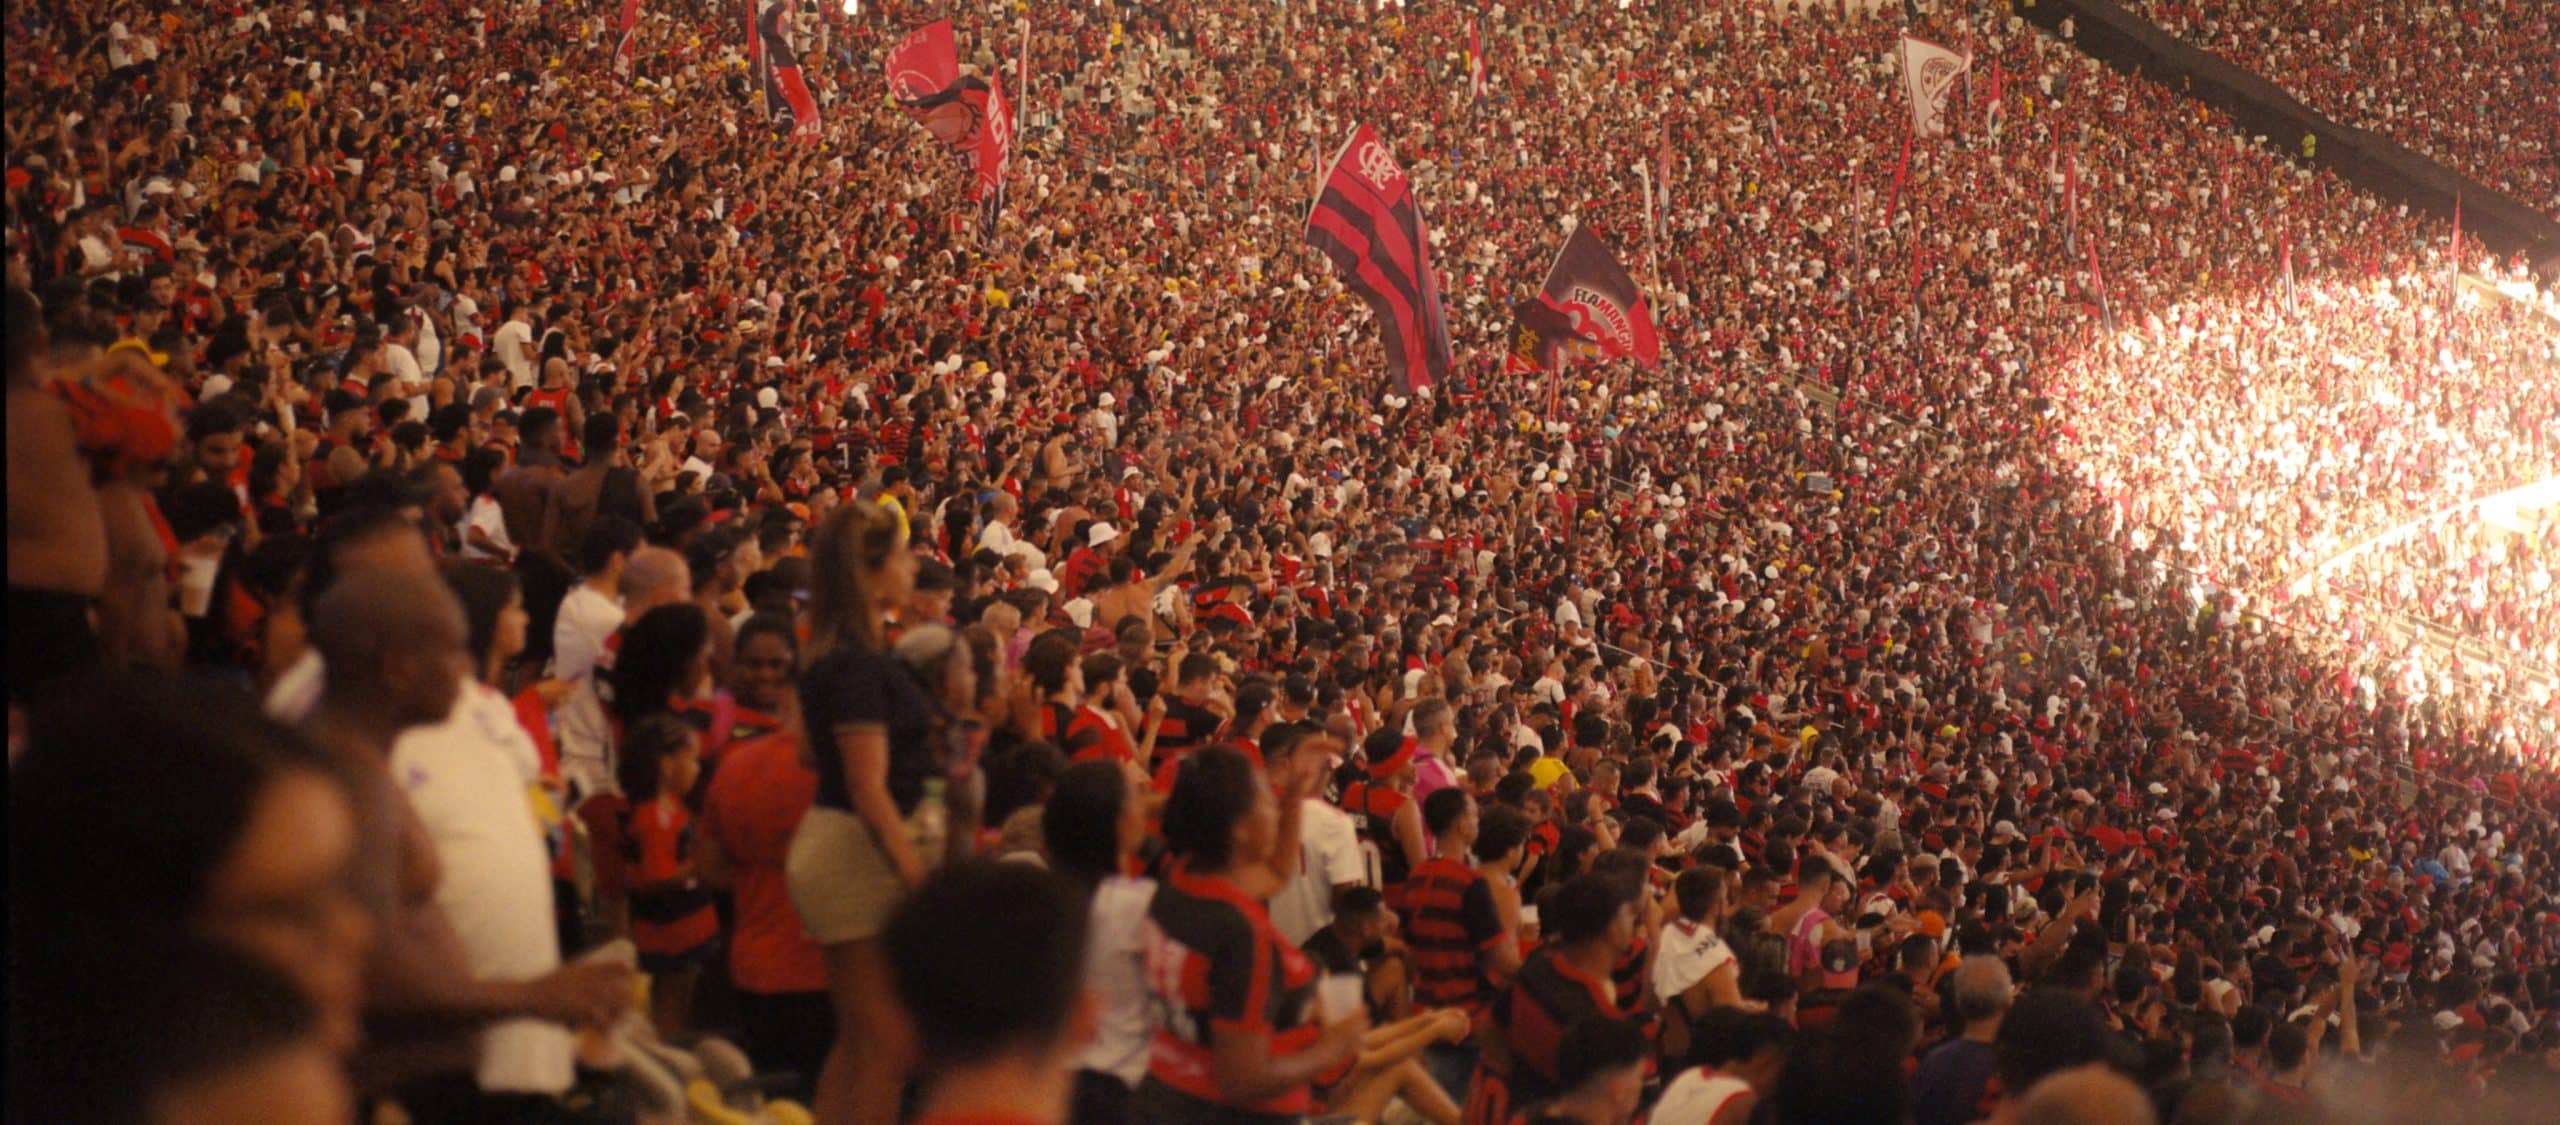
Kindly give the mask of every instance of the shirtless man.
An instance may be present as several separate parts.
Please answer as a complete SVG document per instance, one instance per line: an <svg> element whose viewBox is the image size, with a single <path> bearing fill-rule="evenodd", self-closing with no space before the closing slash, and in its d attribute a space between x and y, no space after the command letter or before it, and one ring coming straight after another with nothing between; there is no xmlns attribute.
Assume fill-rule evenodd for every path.
<svg viewBox="0 0 2560 1125"><path fill-rule="evenodd" d="M1164 569L1152 576L1141 573L1133 560L1125 555L1114 558L1109 565L1110 588L1093 596L1096 624L1107 630L1115 630L1122 619L1133 616L1144 618L1150 611L1156 597L1165 586L1177 580L1189 568L1198 536L1182 543Z"/></svg>

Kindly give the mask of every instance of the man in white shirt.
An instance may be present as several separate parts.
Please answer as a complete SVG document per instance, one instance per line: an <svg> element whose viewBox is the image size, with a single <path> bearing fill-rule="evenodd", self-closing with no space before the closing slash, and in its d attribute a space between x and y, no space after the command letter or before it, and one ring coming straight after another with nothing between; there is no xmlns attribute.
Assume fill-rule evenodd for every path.
<svg viewBox="0 0 2560 1125"><path fill-rule="evenodd" d="M1012 526L1019 512L1019 503L1010 493L999 493L989 504L987 523L980 533L977 543L978 548L991 551L1001 557L1011 554L1017 539Z"/></svg>
<svg viewBox="0 0 2560 1125"><path fill-rule="evenodd" d="M1293 946L1301 943L1332 922L1334 895L1340 890L1367 882L1367 870L1352 817L1327 801L1312 797L1303 799L1300 823L1300 861L1296 875L1268 903L1272 924ZM1333 741L1305 722L1274 725L1263 737L1262 746L1266 761L1276 763L1289 753L1331 756Z"/></svg>
<svg viewBox="0 0 2560 1125"><path fill-rule="evenodd" d="M612 734L595 678L599 671L609 674L613 666L612 639L626 621L636 621L654 608L690 599L692 588L689 568L683 556L667 548L650 547L633 550L615 572L618 601L595 588L591 578L565 598L555 633L554 675L570 684L570 692L555 714L556 743L564 777L574 783L579 795L617 791L610 750ZM572 601L579 601L578 635L572 636Z"/></svg>
<svg viewBox="0 0 2560 1125"><path fill-rule="evenodd" d="M492 336L491 349L508 374L511 387L518 390L535 386L537 371L532 343L534 335L529 313L517 302L510 300L506 306L507 319Z"/></svg>
<svg viewBox="0 0 2560 1125"><path fill-rule="evenodd" d="M443 723L406 730L392 746L391 771L434 843L441 865L435 901L450 921L474 977L485 980L533 980L555 971L561 964L547 851L526 790L540 769L537 752L505 696L482 684L468 683ZM479 1090L492 1094L563 1095L574 1082L575 1042L562 1024L517 1018L491 1025L483 1035L476 1075Z"/></svg>

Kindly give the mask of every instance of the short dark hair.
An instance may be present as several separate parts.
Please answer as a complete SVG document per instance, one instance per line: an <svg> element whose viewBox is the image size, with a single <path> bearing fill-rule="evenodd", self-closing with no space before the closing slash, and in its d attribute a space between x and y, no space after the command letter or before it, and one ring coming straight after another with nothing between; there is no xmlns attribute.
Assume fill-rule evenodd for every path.
<svg viewBox="0 0 2560 1125"><path fill-rule="evenodd" d="M619 419L612 413L602 411L586 416L581 427L581 451L590 463L610 453L619 442L620 434Z"/></svg>
<svg viewBox="0 0 2560 1125"><path fill-rule="evenodd" d="M1607 878L1586 874L1572 879L1559 889L1549 907L1542 912L1542 921L1561 945L1574 945L1606 935L1623 905L1623 900Z"/></svg>
<svg viewBox="0 0 2560 1125"><path fill-rule="evenodd" d="M2047 986L2032 988L2019 996L2003 1017L1995 1042L1998 1075L2005 1089L2023 1091L2054 1072L2106 1058L2110 1034L2096 1006L2075 991Z"/></svg>
<svg viewBox="0 0 2560 1125"><path fill-rule="evenodd" d="M1381 891L1363 884L1343 887L1335 896L1332 908L1337 918L1363 918L1383 911L1386 904Z"/></svg>
<svg viewBox="0 0 2560 1125"><path fill-rule="evenodd" d="M1058 876L1024 864L970 860L945 870L906 898L891 915L883 936L896 993L916 1032L922 1056L944 1064L982 1062L1018 1048L1045 1044L1061 1037L1082 983L1087 924L1085 906Z"/></svg>
<svg viewBox="0 0 2560 1125"><path fill-rule="evenodd" d="M578 561L582 574L592 575L603 572L615 555L627 555L639 549L644 541L642 530L638 525L620 516L599 516L591 522L582 535L578 547Z"/></svg>
<svg viewBox="0 0 2560 1125"><path fill-rule="evenodd" d="M1446 787L1434 791L1424 798L1421 809L1426 830L1435 837L1450 830L1461 820L1470 801L1470 795L1457 787Z"/></svg>
<svg viewBox="0 0 2560 1125"><path fill-rule="evenodd" d="M1566 1090L1575 1089L1608 1072L1641 1065L1648 1047L1644 1035L1633 1022L1594 1016L1578 1021L1568 1029L1561 1042L1557 1057L1558 1079Z"/></svg>
<svg viewBox="0 0 2560 1125"><path fill-rule="evenodd" d="M1481 813L1477 836L1472 848L1474 856L1480 860L1493 860L1519 847L1528 839L1531 826L1526 814L1508 807L1496 806Z"/></svg>

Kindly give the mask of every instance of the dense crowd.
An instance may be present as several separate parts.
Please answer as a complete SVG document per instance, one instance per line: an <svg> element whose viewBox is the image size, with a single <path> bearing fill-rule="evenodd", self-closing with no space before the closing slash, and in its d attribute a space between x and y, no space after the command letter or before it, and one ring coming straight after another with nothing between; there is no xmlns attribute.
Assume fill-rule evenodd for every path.
<svg viewBox="0 0 2560 1125"><path fill-rule="evenodd" d="M2548 7L2529 0L2509 0L2457 5L2366 5L2347 0L2295 0L2242 7L2187 0L2141 0L2129 6L2174 34L2282 86L2315 110L2345 124L2374 130L2477 179L2548 215L2560 213L2560 128L2547 115L2480 113L2479 108L2512 99L2549 100L2560 65L2560 29Z"/></svg>
<svg viewBox="0 0 2560 1125"><path fill-rule="evenodd" d="M1000 228L976 238L950 157L882 95L881 56L927 5L795 16L825 128L805 147L768 127L732 4L651 0L626 80L611 68L618 4L418 2L401 10L24 0L8 7L12 1115L38 1121L346 1120L359 1104L429 1121L736 1120L1004 1120L1792 1121L2521 1119L2560 1076L2553 702L2500 677L2410 684L2342 597L2279 627L2259 614L2290 581L2368 534L2554 471L2553 330L2498 299L2443 305L2444 231L2242 143L2214 118L2002 18L1916 12L1913 30L1976 53L1945 136L1897 157L1907 111L1881 18L1790 19L1761 5L1513 3L1485 22L1488 92L1470 105L1461 8L1177 3L952 12L971 68L1002 79L1026 123ZM1426 396L1388 396L1370 322L1298 235L1316 168L1358 120L1395 144L1431 221L1457 369ZM1668 363L1508 373L1508 309L1572 223L1600 230L1653 287ZM2458 592L2453 631L2548 652L2548 568L2547 532L2485 569L2455 547L2360 554L2344 584ZM2304 298L2277 296L2285 245Z"/></svg>

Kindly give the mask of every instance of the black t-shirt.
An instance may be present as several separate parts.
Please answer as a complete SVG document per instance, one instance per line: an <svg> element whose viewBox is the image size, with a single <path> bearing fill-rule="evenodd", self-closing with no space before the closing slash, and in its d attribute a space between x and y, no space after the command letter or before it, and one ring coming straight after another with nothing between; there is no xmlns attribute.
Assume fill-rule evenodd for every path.
<svg viewBox="0 0 2560 1125"><path fill-rule="evenodd" d="M925 781L941 767L941 757L932 742L934 704L901 663L883 653L851 647L839 649L816 661L801 677L799 688L804 722L818 780L816 805L851 812L849 789L835 735L842 728L875 725L886 730L888 745L887 787L901 814L911 812L922 798Z"/></svg>
<svg viewBox="0 0 2560 1125"><path fill-rule="evenodd" d="M1319 930L1300 946L1301 950L1327 974L1359 973L1363 971L1357 952L1348 948L1330 925Z"/></svg>

